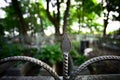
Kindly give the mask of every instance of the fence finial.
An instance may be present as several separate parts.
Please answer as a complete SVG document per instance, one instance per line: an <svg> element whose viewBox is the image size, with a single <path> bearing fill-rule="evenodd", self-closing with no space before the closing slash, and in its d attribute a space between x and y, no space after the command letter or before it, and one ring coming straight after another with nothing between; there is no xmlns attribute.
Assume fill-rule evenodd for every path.
<svg viewBox="0 0 120 80"><path fill-rule="evenodd" d="M62 46L63 58L64 58L63 61L63 80L69 80L69 79L68 70L69 72L68 67L69 66L68 63L69 53L71 48L71 44L69 39L66 33L63 34Z"/></svg>
<svg viewBox="0 0 120 80"><path fill-rule="evenodd" d="M63 34L62 45L62 52L64 53L65 52L69 53L71 48L71 43L66 33Z"/></svg>

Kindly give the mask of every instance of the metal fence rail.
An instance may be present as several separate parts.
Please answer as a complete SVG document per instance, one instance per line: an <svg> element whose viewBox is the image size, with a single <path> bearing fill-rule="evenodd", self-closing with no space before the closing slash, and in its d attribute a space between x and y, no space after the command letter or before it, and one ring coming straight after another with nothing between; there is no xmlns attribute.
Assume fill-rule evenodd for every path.
<svg viewBox="0 0 120 80"><path fill-rule="evenodd" d="M56 80L60 80L58 75L57 74L50 66L43 62L37 59L31 57L23 56L14 56L12 57L8 57L0 60L0 64L2 64L6 62L15 61L27 61L38 65L42 67L48 71L55 79Z"/></svg>
<svg viewBox="0 0 120 80"><path fill-rule="evenodd" d="M48 71L52 76L54 78L49 77L48 79L48 76L42 77L30 77L26 78L26 77L17 78L15 77L2 77L0 80L13 80L13 79L14 78L14 80L27 80L27 79L32 80L36 79L39 80L53 80L51 79L60 80L103 80L105 79L106 80L108 79L117 80L119 76L120 79L120 75L119 74L117 78L117 75L112 76L114 77L108 76L99 76L85 75L87 76L83 75L80 74L82 70L83 70L88 66L96 62L107 60L115 60L120 61L120 56L112 56L114 55L108 56L102 56L93 58L87 61L81 65L75 70L70 74L72 75L68 75L68 73L69 69L68 71L69 64L68 66L69 61L68 59L71 46L71 44L69 38L68 39L67 34L64 34L63 37L62 45L63 59L63 78L60 78L57 74L50 66L43 62L37 59L31 57L23 56L18 56L8 57L0 60L0 64L7 63L5 62L20 61L25 61L33 63L38 65L42 67ZM105 77L111 77L109 78L103 78ZM116 77L117 79L114 78Z"/></svg>

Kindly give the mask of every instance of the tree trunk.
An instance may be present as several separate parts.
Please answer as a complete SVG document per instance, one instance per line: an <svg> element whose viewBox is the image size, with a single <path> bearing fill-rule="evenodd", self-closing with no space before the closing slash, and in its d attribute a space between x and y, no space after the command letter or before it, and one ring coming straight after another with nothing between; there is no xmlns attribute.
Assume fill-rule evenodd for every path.
<svg viewBox="0 0 120 80"><path fill-rule="evenodd" d="M38 11L37 13L40 20L40 24L41 22L40 27L40 31L42 34L43 37L45 35L44 31L44 27L43 22L40 15L40 10L39 5L40 7L39 3L36 3L36 8L38 8L37 12Z"/></svg>
<svg viewBox="0 0 120 80"><path fill-rule="evenodd" d="M63 22L64 20L63 25L63 35L66 31L67 23L67 19L69 15L70 4L70 0L67 0L66 6L67 5L64 15L64 19Z"/></svg>
<svg viewBox="0 0 120 80"><path fill-rule="evenodd" d="M4 28L0 23L0 37L3 36L4 36Z"/></svg>
<svg viewBox="0 0 120 80"><path fill-rule="evenodd" d="M56 26L55 27L55 42L60 42L61 40L61 36L60 31L58 26L60 26L58 25Z"/></svg>
<svg viewBox="0 0 120 80"><path fill-rule="evenodd" d="M22 35L23 41L23 42L28 43L29 43L28 38L27 29L28 31L28 26L25 21L23 17L23 15L19 4L18 0L12 0L12 4L16 13L18 16L20 23L20 27L17 29L19 29L19 33Z"/></svg>
<svg viewBox="0 0 120 80"><path fill-rule="evenodd" d="M105 38L106 34L106 27L107 29L108 20L104 20L104 26L103 35Z"/></svg>
<svg viewBox="0 0 120 80"><path fill-rule="evenodd" d="M108 13L106 17L106 19L104 19L104 24L103 37L107 36L106 35L106 30L108 23L108 21L109 17L108 19L109 15L109 10Z"/></svg>
<svg viewBox="0 0 120 80"><path fill-rule="evenodd" d="M58 0L57 1L55 5L57 8L57 13L54 13L54 11L53 11L54 15L51 15L51 13L49 9L50 9L49 4L50 4L50 0L46 0L47 2L47 9L46 10L48 18L54 26L55 30L55 37L56 41L59 41L57 42L61 41L61 37L60 28L60 6L61 2ZM64 14L63 20L63 24L62 29L63 27L62 31L63 29L63 35L66 31L67 23L69 13L70 5L70 0L67 0L66 5L67 6L65 11Z"/></svg>
<svg viewBox="0 0 120 80"><path fill-rule="evenodd" d="M60 8L60 4L59 0L57 0L57 13L52 16L50 13L49 8L49 6L50 0L46 0L47 2L47 10L46 10L48 18L54 26L55 30L55 38L56 40L55 41L59 42L61 40L60 27L60 10L59 12ZM56 18L56 16L57 16L57 17Z"/></svg>

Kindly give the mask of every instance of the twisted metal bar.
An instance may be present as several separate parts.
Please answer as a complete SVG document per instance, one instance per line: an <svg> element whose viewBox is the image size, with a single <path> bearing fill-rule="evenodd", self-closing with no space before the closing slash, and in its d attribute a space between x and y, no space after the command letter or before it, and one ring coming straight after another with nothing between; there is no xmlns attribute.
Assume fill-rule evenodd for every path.
<svg viewBox="0 0 120 80"><path fill-rule="evenodd" d="M69 54L68 53L64 53L63 56L64 56L63 59L64 57L63 64L63 71L64 69L63 74L63 78L64 80L68 80L69 79L68 74L68 56Z"/></svg>
<svg viewBox="0 0 120 80"><path fill-rule="evenodd" d="M69 39L66 33L63 34L62 46L61 49L62 47L63 57L63 80L69 80L68 71L68 65L69 67L68 63L69 53L71 48L71 44Z"/></svg>
<svg viewBox="0 0 120 80"><path fill-rule="evenodd" d="M60 80L59 76L57 74L50 66L43 62L37 59L31 57L23 56L15 56L11 57L8 57L0 60L0 64L2 64L6 62L13 61L27 61L33 63L34 63L42 67L48 71L54 78L56 80Z"/></svg>
<svg viewBox="0 0 120 80"><path fill-rule="evenodd" d="M70 80L75 80L75 79L79 74L80 76L80 72L86 68L87 66L91 64L99 61L110 60L120 60L120 56L114 56L110 55L112 56L101 56L93 58L87 61L80 66L78 67L79 68L74 71L73 72L70 77Z"/></svg>

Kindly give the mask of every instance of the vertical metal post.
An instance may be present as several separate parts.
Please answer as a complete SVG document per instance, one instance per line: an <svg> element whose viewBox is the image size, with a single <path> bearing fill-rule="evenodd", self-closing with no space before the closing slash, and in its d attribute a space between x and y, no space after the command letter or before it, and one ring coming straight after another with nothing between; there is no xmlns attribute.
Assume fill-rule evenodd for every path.
<svg viewBox="0 0 120 80"><path fill-rule="evenodd" d="M63 58L63 80L69 80L68 69L68 61L69 53L71 48L71 44L69 39L66 33L65 34L64 32L62 41L62 45L61 48L62 46Z"/></svg>

